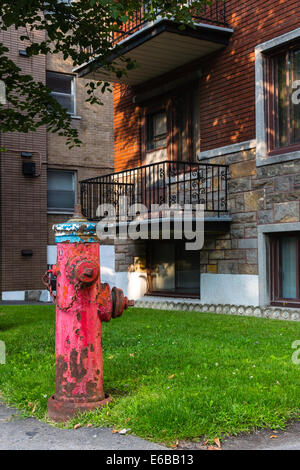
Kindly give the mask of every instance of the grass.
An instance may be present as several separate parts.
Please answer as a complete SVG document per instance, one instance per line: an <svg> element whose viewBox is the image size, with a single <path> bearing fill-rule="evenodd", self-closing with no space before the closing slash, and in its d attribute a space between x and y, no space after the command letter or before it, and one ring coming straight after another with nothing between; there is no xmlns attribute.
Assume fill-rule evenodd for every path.
<svg viewBox="0 0 300 470"><path fill-rule="evenodd" d="M117 429L130 428L132 434L148 439L169 444L177 440L193 440L219 437L265 427L283 428L288 421L298 418L300 407L300 367L292 363L292 343L300 337L300 323L231 316L181 312L171 312L136 309L131 309L120 318L104 325L103 342L105 391L110 393L113 399L111 405L101 410L83 415L68 424L72 426L79 422L83 425L90 423L97 426L113 426ZM0 366L0 388L3 400L20 408L28 414L34 410L34 415L41 419L46 419L48 397L54 392L54 330L55 324L54 307L47 306L0 307L0 340L5 341L7 350L7 363Z"/></svg>

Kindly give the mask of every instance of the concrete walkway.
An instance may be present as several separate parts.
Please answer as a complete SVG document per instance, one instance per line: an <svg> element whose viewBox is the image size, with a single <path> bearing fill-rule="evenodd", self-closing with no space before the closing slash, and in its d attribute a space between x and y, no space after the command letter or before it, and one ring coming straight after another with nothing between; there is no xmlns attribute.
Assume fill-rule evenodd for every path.
<svg viewBox="0 0 300 470"><path fill-rule="evenodd" d="M244 433L238 437L233 437L227 438L220 444L223 451L230 450L300 450L300 422L289 425L285 431L263 430L259 430L249 434ZM180 442L179 449L190 450L207 450L209 446L202 443L196 444L197 443L186 442ZM213 446L218 450L216 445Z"/></svg>
<svg viewBox="0 0 300 470"><path fill-rule="evenodd" d="M113 434L110 428L90 428L84 427L77 429L59 429L33 418L21 419L18 410L10 408L0 403L0 450L155 450L168 450L167 448L130 435ZM222 450L300 450L300 422L291 425L284 431L261 430L235 438L229 438L222 442ZM204 450L208 447L190 442L180 442L178 450Z"/></svg>
<svg viewBox="0 0 300 470"><path fill-rule="evenodd" d="M23 419L19 417L19 412L0 403L0 450L162 450L166 448L130 435L112 434L112 430L107 428L89 428L85 427L74 430L60 429L51 426L34 418Z"/></svg>
<svg viewBox="0 0 300 470"><path fill-rule="evenodd" d="M222 446L224 450L300 450L300 422L291 425L284 431L260 430L253 433L236 438L226 439Z"/></svg>

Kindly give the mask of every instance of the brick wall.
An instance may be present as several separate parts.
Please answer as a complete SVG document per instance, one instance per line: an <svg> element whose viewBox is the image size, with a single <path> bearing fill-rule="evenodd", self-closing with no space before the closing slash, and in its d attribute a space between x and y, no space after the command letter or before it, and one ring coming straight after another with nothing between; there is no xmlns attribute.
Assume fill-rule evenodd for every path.
<svg viewBox="0 0 300 470"><path fill-rule="evenodd" d="M85 86L88 80L81 78L76 78L76 113L80 119L72 119L72 125L79 131L79 137L82 142L81 148L68 149L63 138L55 134L47 133L48 168L71 170L76 172L78 187L77 186L78 202L80 202L80 190L79 183L81 180L113 172L114 161L113 160L113 105L112 94L108 92L101 94L100 90L97 95L103 100L103 106L92 105L86 102L87 95ZM57 71L72 74L72 65L70 61L63 61L61 55L48 55L46 67L50 71ZM54 244L54 238L52 228L53 224L66 221L71 216L67 215L60 215L48 214L48 244Z"/></svg>
<svg viewBox="0 0 300 470"><path fill-rule="evenodd" d="M47 168L75 170L77 174L77 181L113 171L113 115L112 94L106 93L103 97L104 106L92 106L85 102L85 79L76 79L77 114L82 118L72 120L72 125L78 129L80 138L83 143L81 147L70 150L66 147L64 139L55 134L48 134L45 127L39 128L37 132L28 134L14 133L0 134L0 146L7 148L7 152L1 154L1 236L2 240L1 255L1 291L28 290L37 290L43 288L41 278L47 268L47 244L55 244L51 225L67 220L71 215L47 215ZM0 39L10 50L9 55L24 72L30 74L36 79L45 83L47 70L72 73L71 63L63 61L61 56L36 56L29 58L19 56L19 49L26 48L19 38L26 32L12 28L8 32L0 32ZM31 160L36 162L38 177L23 177L21 151L34 152ZM20 254L23 249L33 250L33 256L25 257ZM34 40L43 40L44 32L34 33Z"/></svg>
<svg viewBox="0 0 300 470"><path fill-rule="evenodd" d="M204 73L200 85L201 146L202 151L255 138L255 64L254 49L256 45L288 32L299 27L300 3L296 0L288 0L284 1L276 0L259 1L255 0L226 0L228 24L235 30L228 47L208 59L203 64Z"/></svg>
<svg viewBox="0 0 300 470"><path fill-rule="evenodd" d="M120 171L125 168L131 168L140 165L141 161L141 148L140 117L139 108L132 103L132 101L134 94L133 90L125 85L117 84L114 87L114 141L115 163L115 171Z"/></svg>
<svg viewBox="0 0 300 470"><path fill-rule="evenodd" d="M149 89L155 84L168 81L184 75L187 71L201 68L203 73L202 77L199 81L199 96L201 147L203 151L253 139L255 138L255 66L254 49L257 44L288 32L299 27L300 5L299 0L288 0L284 1L276 0L226 0L227 18L229 26L233 28L234 32L227 47L201 60L197 61L149 83L140 88L139 92ZM114 93L115 137L115 165L118 170L129 168L140 163L140 135L138 124L139 109L132 104L133 90L125 86L116 85Z"/></svg>
<svg viewBox="0 0 300 470"><path fill-rule="evenodd" d="M45 270L46 262L47 229L46 220L46 128L42 127L35 133L24 134L20 133L5 133L0 136L0 146L6 148L7 152L1 153L1 230L2 234L1 261L1 291L32 289L42 288L41 277ZM0 41L10 48L10 56L22 70L25 73L31 74L35 79L45 83L45 57L41 56L29 58L19 56L19 49L25 49L19 38L26 31L11 29L9 31L0 33ZM25 177L22 173L22 164L21 151L33 152L33 160L36 164L37 177ZM27 257L22 256L20 251L25 249L33 250L33 256ZM34 34L34 40L43 40L44 33L38 32Z"/></svg>

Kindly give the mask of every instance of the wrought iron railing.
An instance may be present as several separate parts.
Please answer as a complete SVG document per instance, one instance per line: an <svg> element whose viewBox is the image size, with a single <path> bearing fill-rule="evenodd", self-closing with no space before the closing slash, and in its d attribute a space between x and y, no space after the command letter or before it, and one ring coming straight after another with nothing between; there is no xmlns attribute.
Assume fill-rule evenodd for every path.
<svg viewBox="0 0 300 470"><path fill-rule="evenodd" d="M211 4L204 4L202 7L201 14L200 16L196 14L193 16L194 22L200 22L222 26L226 26L226 0L216 0ZM114 44L119 42L143 28L148 24L148 19L144 17L147 9L147 2L145 2L143 7L135 13L131 20L123 24L120 30L113 32L112 41ZM185 4L191 2L184 2Z"/></svg>
<svg viewBox="0 0 300 470"><path fill-rule="evenodd" d="M165 161L130 169L81 181L81 204L83 214L90 220L101 220L101 213L98 208L105 203L112 206L118 219L122 214L121 196L127 196L128 205L139 203L144 205L148 211L155 205L167 204L168 206L179 205L182 209L185 204L191 204L196 208L195 204L203 204L206 212L215 215L226 214L228 208L227 199L228 166L222 165L175 161Z"/></svg>

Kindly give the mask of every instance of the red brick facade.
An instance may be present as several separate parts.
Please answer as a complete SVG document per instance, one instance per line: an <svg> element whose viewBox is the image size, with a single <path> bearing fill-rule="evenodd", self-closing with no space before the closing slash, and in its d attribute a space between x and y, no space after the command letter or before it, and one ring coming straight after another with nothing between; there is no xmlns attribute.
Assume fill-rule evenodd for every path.
<svg viewBox="0 0 300 470"><path fill-rule="evenodd" d="M42 288L41 277L47 262L46 254L47 236L47 212L46 179L46 127L41 127L37 132L25 134L17 133L9 133L0 135L0 146L6 148L6 152L1 153L1 236L2 240L1 255L1 291L29 290ZM37 80L45 83L46 73L46 58L41 55L33 58L21 57L18 50L25 48L19 38L22 33L11 28L8 32L1 34L1 40L10 50L10 56L22 70L23 73L30 74ZM22 175L22 162L21 151L33 152L33 156L30 160L36 163L36 177ZM32 250L32 256L23 256L21 250ZM35 33L35 40L43 40L44 33Z"/></svg>
<svg viewBox="0 0 300 470"><path fill-rule="evenodd" d="M192 64L186 65L175 73L179 76L183 76L190 70L201 68L203 74L199 82L199 97L201 140L201 151L217 148L255 138L255 63L254 50L256 45L288 32L299 27L300 11L300 3L296 0L288 0L284 1L276 0L259 1L255 0L226 0L227 23L234 31L228 46L222 50ZM136 93L123 85L115 85L114 97L115 161L116 169L130 168L140 163L140 133L138 128L139 110L132 103L132 96ZM170 80L170 75L173 79L177 76L173 73L166 77L160 77L159 82ZM147 83L142 89L151 89L152 83Z"/></svg>
<svg viewBox="0 0 300 470"><path fill-rule="evenodd" d="M39 290L44 289L41 279L47 267L47 246L55 244L52 227L54 223L62 222L70 218L70 214L47 214L47 169L75 171L78 186L77 194L79 194L79 180L113 171L113 125L112 96L108 93L102 97L104 104L101 108L86 103L86 79L76 80L76 119L72 119L72 125L77 128L82 144L80 148L67 149L63 138L55 134L47 133L46 127L39 128L34 134L8 133L0 134L0 147L6 148L7 152L2 152L0 161L1 181L0 199L1 205L0 229L1 241L1 273L0 292L27 291L36 291L36 301L39 297ZM24 31L11 28L6 32L0 33L0 41L9 48L9 56L21 68L23 73L32 75L36 81L46 82L46 70L72 74L72 64L57 56L38 56L28 57L19 55L19 50L25 50L26 44L19 39ZM36 163L36 176L23 176L22 163L28 161ZM34 40L42 41L44 32L34 32ZM33 153L31 158L21 158L21 151ZM22 250L32 250L32 256L22 256Z"/></svg>

